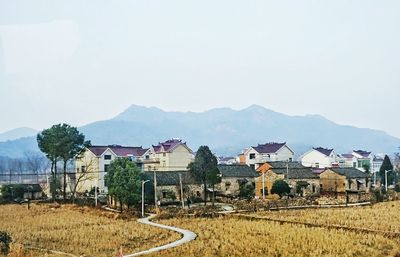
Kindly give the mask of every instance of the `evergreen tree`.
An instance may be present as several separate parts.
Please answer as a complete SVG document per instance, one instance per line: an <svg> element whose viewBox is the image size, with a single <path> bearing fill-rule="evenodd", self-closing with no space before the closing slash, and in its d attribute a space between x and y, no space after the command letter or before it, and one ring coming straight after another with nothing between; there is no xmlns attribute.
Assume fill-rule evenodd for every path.
<svg viewBox="0 0 400 257"><path fill-rule="evenodd" d="M271 189L271 193L273 194L277 194L281 197L286 194L289 194L290 192L290 188L288 184L283 180L276 180L273 184Z"/></svg>
<svg viewBox="0 0 400 257"><path fill-rule="evenodd" d="M393 165L392 164L389 157L386 154L384 158L384 159L379 171L381 182L382 185L386 184L385 183L385 171L389 171L387 174L387 179L388 185L392 184L394 179Z"/></svg>
<svg viewBox="0 0 400 257"><path fill-rule="evenodd" d="M208 175L206 175L210 172L213 172L213 170L217 169L217 158L213 155L208 146L200 146L196 154L194 162L190 163L188 167L188 168L198 182L202 183L204 187L204 203L206 206L207 198L207 187Z"/></svg>

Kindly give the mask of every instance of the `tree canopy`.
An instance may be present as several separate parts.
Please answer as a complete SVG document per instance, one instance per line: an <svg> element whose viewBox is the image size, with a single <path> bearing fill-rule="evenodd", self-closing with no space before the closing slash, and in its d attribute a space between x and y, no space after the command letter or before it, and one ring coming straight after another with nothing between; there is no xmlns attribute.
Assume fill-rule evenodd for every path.
<svg viewBox="0 0 400 257"><path fill-rule="evenodd" d="M196 154L194 162L190 163L188 167L188 168L192 173L194 177L198 182L203 184L204 188L204 201L206 205L207 199L207 183L209 178L212 178L207 174L211 172L213 172L216 168L217 170L217 159L212 153L208 146L200 146Z"/></svg>
<svg viewBox="0 0 400 257"><path fill-rule="evenodd" d="M118 158L113 160L110 164L107 174L105 176L105 181L108 188L108 192L110 196L115 197L120 203L122 209L122 205L127 205L129 209L129 207L135 205L139 203L141 198L141 182L140 169L132 161L127 158Z"/></svg>
<svg viewBox="0 0 400 257"><path fill-rule="evenodd" d="M291 193L290 192L290 188L288 184L288 183L283 180L276 180L273 184L271 189L271 193L273 194L277 194L282 197L283 195Z"/></svg>
<svg viewBox="0 0 400 257"><path fill-rule="evenodd" d="M52 165L53 180L55 180L57 175L57 162L62 159L63 163L63 169L64 177L63 192L64 200L66 197L66 187L67 163L79 153L84 151L85 147L90 146L90 141L85 141L85 136L77 130L78 129L67 124L57 124L48 129L44 130L37 135L37 140L39 149L45 154L47 158L51 161ZM52 193L54 198L55 191L53 188Z"/></svg>
<svg viewBox="0 0 400 257"><path fill-rule="evenodd" d="M388 183L388 185L392 184L395 178L392 164L389 157L386 154L384 158L384 159L379 171L380 176L381 180L381 184L384 185L385 183L385 171L389 171L387 175Z"/></svg>

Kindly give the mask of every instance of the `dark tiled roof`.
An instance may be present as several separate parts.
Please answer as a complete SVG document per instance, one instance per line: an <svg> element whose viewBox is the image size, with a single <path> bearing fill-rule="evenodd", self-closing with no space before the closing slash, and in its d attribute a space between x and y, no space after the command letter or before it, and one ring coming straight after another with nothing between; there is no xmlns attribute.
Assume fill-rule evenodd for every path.
<svg viewBox="0 0 400 257"><path fill-rule="evenodd" d="M108 148L112 151L119 157L135 156L138 157L142 156L148 149L140 147L131 147L116 145L110 145L108 146L92 146L88 148L91 152L92 152L97 156L101 156Z"/></svg>
<svg viewBox="0 0 400 257"><path fill-rule="evenodd" d="M353 158L353 155L351 154L343 154L341 155L345 158Z"/></svg>
<svg viewBox="0 0 400 257"><path fill-rule="evenodd" d="M224 165L220 164L222 165L218 165L218 169L222 175L222 178L227 177L242 177L246 178L246 177L250 178L254 177L258 177L259 175L254 169L246 165Z"/></svg>
<svg viewBox="0 0 400 257"><path fill-rule="evenodd" d="M253 146L252 148L256 150L259 153L275 153L287 143L283 142L285 143L280 143L270 142L272 143L260 144L257 146Z"/></svg>
<svg viewBox="0 0 400 257"><path fill-rule="evenodd" d="M312 169L313 168L306 167L301 164L302 163L296 162L269 162L269 163L272 167L272 171L277 174L282 174L286 176L288 172L289 173L289 179L317 179L319 178L318 174L314 173Z"/></svg>
<svg viewBox="0 0 400 257"><path fill-rule="evenodd" d="M328 149L320 147L316 147L318 148L312 148L315 150L327 156L328 156L332 153L333 149Z"/></svg>
<svg viewBox="0 0 400 257"><path fill-rule="evenodd" d="M287 165L289 168L289 169L293 169L304 168L304 166L299 162L291 162L281 161L277 161L275 162L268 162L268 163L272 168L273 169L286 169Z"/></svg>
<svg viewBox="0 0 400 257"><path fill-rule="evenodd" d="M196 184L196 182L194 178L189 171L158 171L160 172L156 172L157 185L160 186L170 186L175 185L179 186L180 184L179 174L181 174L182 178L182 184L186 185L187 184ZM144 178L150 180L153 184L154 177L154 173L152 172L144 172Z"/></svg>
<svg viewBox="0 0 400 257"><path fill-rule="evenodd" d="M350 179L353 178L368 178L369 176L368 174L359 170L355 168L330 168L330 170L331 170L338 174L345 176L345 177Z"/></svg>
<svg viewBox="0 0 400 257"><path fill-rule="evenodd" d="M363 157L368 158L371 153L371 152L366 151L362 150L355 150L352 152L354 152L362 156Z"/></svg>

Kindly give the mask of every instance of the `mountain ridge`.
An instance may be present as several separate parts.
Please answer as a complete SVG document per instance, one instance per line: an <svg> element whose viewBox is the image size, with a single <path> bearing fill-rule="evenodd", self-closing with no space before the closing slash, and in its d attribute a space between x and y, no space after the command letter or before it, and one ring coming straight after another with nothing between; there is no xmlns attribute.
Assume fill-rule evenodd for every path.
<svg viewBox="0 0 400 257"><path fill-rule="evenodd" d="M240 153L245 147L273 141L286 142L293 148L298 156L311 148L319 146L333 148L340 153L348 152L354 149L364 149L379 153L383 152L392 153L400 146L400 139L390 135L383 131L338 124L318 114L309 114L302 116L292 116L277 112L258 105L252 105L239 111L228 107L216 108L201 112L168 112L156 107L147 107L136 105L132 105L113 118L88 124L79 128L93 144L102 144L141 145L147 147L170 138L182 137L194 151L201 145L209 145L214 152L220 155L234 155ZM0 142L0 156L6 152L9 156L11 151L5 151L6 147L14 150L19 148L12 146L13 140L7 144ZM27 145L32 146L32 138L24 139ZM21 145L21 141L15 141Z"/></svg>

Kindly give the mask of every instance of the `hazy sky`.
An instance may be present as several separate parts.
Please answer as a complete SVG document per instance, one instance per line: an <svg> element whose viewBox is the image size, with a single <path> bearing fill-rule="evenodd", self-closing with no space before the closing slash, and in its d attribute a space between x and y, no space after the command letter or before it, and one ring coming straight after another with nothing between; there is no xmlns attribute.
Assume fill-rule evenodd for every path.
<svg viewBox="0 0 400 257"><path fill-rule="evenodd" d="M400 83L400 1L348 1L297 1L232 1L146 0L140 1L60 0L38 1L0 0L0 132L20 126L28 126L39 129L61 122L81 125L97 120L111 118L132 104L159 107L166 110L183 111L199 111L225 106L240 109L255 103L290 115L320 114L338 123L385 130L390 134L400 137L399 105Z"/></svg>

